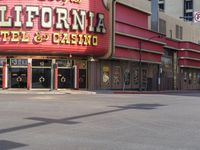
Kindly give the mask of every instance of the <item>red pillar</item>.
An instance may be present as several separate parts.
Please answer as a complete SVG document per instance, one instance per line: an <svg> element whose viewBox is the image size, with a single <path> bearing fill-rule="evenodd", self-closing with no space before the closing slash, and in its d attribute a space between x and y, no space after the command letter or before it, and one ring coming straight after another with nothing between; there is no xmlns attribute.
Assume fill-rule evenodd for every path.
<svg viewBox="0 0 200 150"><path fill-rule="evenodd" d="M80 77L79 72L80 66L81 65L77 64L77 90L79 90Z"/></svg>
<svg viewBox="0 0 200 150"><path fill-rule="evenodd" d="M3 63L2 74L2 89L6 89L7 87L6 88L7 84L6 86L7 76L7 66L6 62Z"/></svg>
<svg viewBox="0 0 200 150"><path fill-rule="evenodd" d="M55 87L54 87L56 91L58 88L58 64L55 64L55 70L54 83Z"/></svg>
<svg viewBox="0 0 200 150"><path fill-rule="evenodd" d="M27 70L27 89L30 90L30 86L31 76L31 67L30 63L28 63Z"/></svg>

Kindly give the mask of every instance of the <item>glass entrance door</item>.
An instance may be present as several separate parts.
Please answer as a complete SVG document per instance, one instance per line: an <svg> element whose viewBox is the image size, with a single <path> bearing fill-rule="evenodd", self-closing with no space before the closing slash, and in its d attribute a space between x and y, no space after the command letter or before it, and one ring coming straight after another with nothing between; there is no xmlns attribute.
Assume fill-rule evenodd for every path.
<svg viewBox="0 0 200 150"><path fill-rule="evenodd" d="M27 68L10 68L11 78L11 88L27 88Z"/></svg>
<svg viewBox="0 0 200 150"><path fill-rule="evenodd" d="M86 88L86 69L80 69L79 72L79 79L80 77L79 84L79 88Z"/></svg>
<svg viewBox="0 0 200 150"><path fill-rule="evenodd" d="M8 59L9 69L9 87L14 88L27 88L27 70L28 60L26 59L20 59L10 58L12 59Z"/></svg>
<svg viewBox="0 0 200 150"><path fill-rule="evenodd" d="M74 69L72 68L59 68L58 71L58 88L62 89L63 88L74 88Z"/></svg>
<svg viewBox="0 0 200 150"><path fill-rule="evenodd" d="M51 86L51 68L32 68L32 88L50 88Z"/></svg>
<svg viewBox="0 0 200 150"><path fill-rule="evenodd" d="M51 70L52 60L44 59L33 59L32 62L32 88L45 88L50 89L51 87L51 76L52 78L51 73L52 71Z"/></svg>

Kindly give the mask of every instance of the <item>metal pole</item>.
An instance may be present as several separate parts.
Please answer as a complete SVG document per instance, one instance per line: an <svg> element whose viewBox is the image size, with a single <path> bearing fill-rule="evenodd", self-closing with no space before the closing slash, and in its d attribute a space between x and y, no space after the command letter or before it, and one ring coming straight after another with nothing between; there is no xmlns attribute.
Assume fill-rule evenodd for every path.
<svg viewBox="0 0 200 150"><path fill-rule="evenodd" d="M139 40L139 91L142 91L142 40Z"/></svg>
<svg viewBox="0 0 200 150"><path fill-rule="evenodd" d="M54 68L56 61L55 59L52 59L51 72L51 89L49 90L53 91L54 89Z"/></svg>
<svg viewBox="0 0 200 150"><path fill-rule="evenodd" d="M161 89L161 77L162 69L161 65L158 65L158 91L162 90Z"/></svg>

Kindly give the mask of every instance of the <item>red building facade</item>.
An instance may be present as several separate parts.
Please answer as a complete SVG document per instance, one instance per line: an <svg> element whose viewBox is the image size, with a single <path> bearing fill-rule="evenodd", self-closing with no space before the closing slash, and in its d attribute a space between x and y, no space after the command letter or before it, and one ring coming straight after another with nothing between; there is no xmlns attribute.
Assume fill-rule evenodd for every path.
<svg viewBox="0 0 200 150"><path fill-rule="evenodd" d="M109 5L105 4L105 1L56 1L41 0L25 1L15 0L11 2L7 0L2 0L0 3L1 18L0 23L0 80L0 85L4 88L48 88L55 89L80 88L92 90L101 89L122 89L145 90L163 90L186 89L200 89L200 46L193 43L175 40L167 38L160 34L149 30L148 19L150 13L141 10L133 6L117 1L109 1Z"/></svg>
<svg viewBox="0 0 200 150"><path fill-rule="evenodd" d="M41 0L25 1L16 0L12 1L6 0L2 0L0 3L0 12L1 16L0 25L0 40L1 68L1 84L3 88L66 88L79 88L77 87L87 88L87 60L91 57L99 57L103 56L107 53L109 45L109 15L108 11L104 6L103 1L84 1L72 0L68 1L60 0ZM82 80L78 79L82 77Z"/></svg>

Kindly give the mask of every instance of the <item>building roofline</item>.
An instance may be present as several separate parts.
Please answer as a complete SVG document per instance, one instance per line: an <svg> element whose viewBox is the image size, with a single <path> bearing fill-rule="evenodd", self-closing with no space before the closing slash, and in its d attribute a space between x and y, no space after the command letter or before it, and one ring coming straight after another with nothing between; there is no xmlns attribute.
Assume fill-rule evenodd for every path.
<svg viewBox="0 0 200 150"><path fill-rule="evenodd" d="M133 5L128 4L128 3L117 0L115 1L120 4L121 4L130 8L132 8L144 13L148 14L150 16L152 14L151 11L148 11L137 7Z"/></svg>

